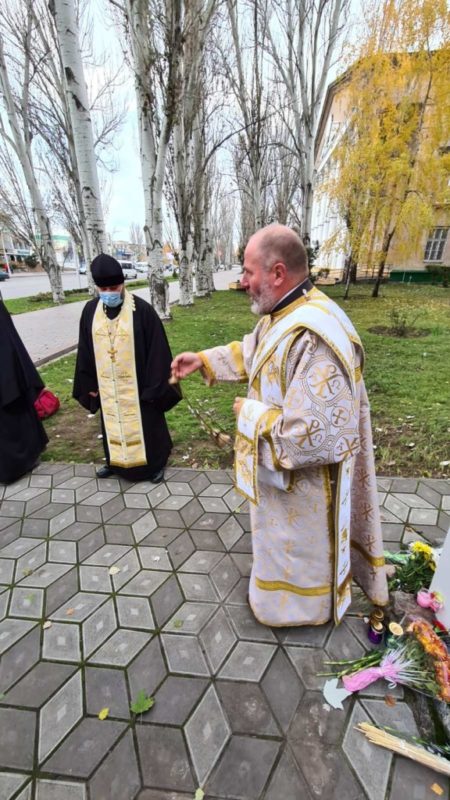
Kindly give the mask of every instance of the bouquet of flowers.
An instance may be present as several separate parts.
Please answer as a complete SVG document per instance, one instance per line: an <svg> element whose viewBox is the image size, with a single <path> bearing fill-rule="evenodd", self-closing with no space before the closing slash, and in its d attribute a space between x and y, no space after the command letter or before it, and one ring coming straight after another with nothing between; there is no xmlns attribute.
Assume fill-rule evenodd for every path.
<svg viewBox="0 0 450 800"><path fill-rule="evenodd" d="M432 696L450 704L450 659L446 645L428 622L421 620L415 620L408 627L404 635L396 637L389 637L386 648L372 651L360 659L354 661L328 662L343 667L334 675L342 678L345 689L352 693L366 687L380 678L385 678L391 685L402 684L424 694Z"/></svg>
<svg viewBox="0 0 450 800"><path fill-rule="evenodd" d="M414 594L424 587L429 587L435 571L438 557L438 554L431 546L419 541L416 541L410 545L407 552L394 554L387 551L384 553L386 562L395 565L396 569L394 575L388 579L389 590L400 590Z"/></svg>

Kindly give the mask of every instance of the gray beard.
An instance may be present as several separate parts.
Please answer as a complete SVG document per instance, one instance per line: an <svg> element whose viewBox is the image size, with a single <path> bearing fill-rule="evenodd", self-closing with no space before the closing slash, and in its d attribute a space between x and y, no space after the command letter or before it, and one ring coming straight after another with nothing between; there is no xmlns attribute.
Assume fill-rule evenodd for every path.
<svg viewBox="0 0 450 800"><path fill-rule="evenodd" d="M272 310L275 301L271 292L267 287L261 287L258 297L254 298L251 304L250 308L251 312L257 315L263 315L268 313Z"/></svg>

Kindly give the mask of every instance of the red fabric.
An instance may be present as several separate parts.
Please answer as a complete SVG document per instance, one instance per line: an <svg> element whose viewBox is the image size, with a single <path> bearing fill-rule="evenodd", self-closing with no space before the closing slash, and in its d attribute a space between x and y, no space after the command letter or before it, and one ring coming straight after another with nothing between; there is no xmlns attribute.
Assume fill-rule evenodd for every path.
<svg viewBox="0 0 450 800"><path fill-rule="evenodd" d="M48 389L44 388L39 395L34 404L38 415L40 419L48 418L58 411L60 404L59 399Z"/></svg>

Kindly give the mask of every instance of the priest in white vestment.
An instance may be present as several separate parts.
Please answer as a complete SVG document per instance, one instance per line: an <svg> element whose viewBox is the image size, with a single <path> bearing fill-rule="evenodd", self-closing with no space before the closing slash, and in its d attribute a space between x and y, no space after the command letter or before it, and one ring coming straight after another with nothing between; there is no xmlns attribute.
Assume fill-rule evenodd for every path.
<svg viewBox="0 0 450 800"><path fill-rule="evenodd" d="M352 578L360 585L374 604L383 606L388 600L372 443L369 405L363 378L363 349L357 333L344 311L309 282L306 251L298 235L285 226L271 225L252 235L246 248L241 283L252 300L252 311L262 316L252 333L237 342L196 353L181 353L172 362L172 375L178 380L199 369L210 386L217 381L234 381L248 384L247 398L236 397L234 408L238 420L235 447L236 488L250 501L253 560L248 599L258 621L273 626L318 625L333 619L338 623L350 605Z"/></svg>

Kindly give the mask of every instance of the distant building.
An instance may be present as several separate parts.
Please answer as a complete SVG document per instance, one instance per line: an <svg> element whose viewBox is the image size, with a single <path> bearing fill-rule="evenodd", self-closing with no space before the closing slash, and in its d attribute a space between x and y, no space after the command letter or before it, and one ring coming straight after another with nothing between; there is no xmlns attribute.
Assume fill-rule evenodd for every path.
<svg viewBox="0 0 450 800"><path fill-rule="evenodd" d="M320 245L314 267L314 272L325 271L330 282L341 279L345 270L347 253L338 243L345 240L345 222L325 191L321 192L320 187L333 176L333 170L337 170L337 165L332 156L348 126L350 96L349 71L329 85L320 117L316 142L315 162L316 176L311 231L311 243ZM421 244L414 256L407 258L395 255L397 238L393 236L386 263L386 273L391 273L391 279L419 280L423 278L428 278L427 265L450 266L450 207L446 205L435 209L435 227L431 230L424 230ZM374 277L377 267L368 268L358 264L358 277ZM336 243L327 247L323 245L331 241Z"/></svg>

